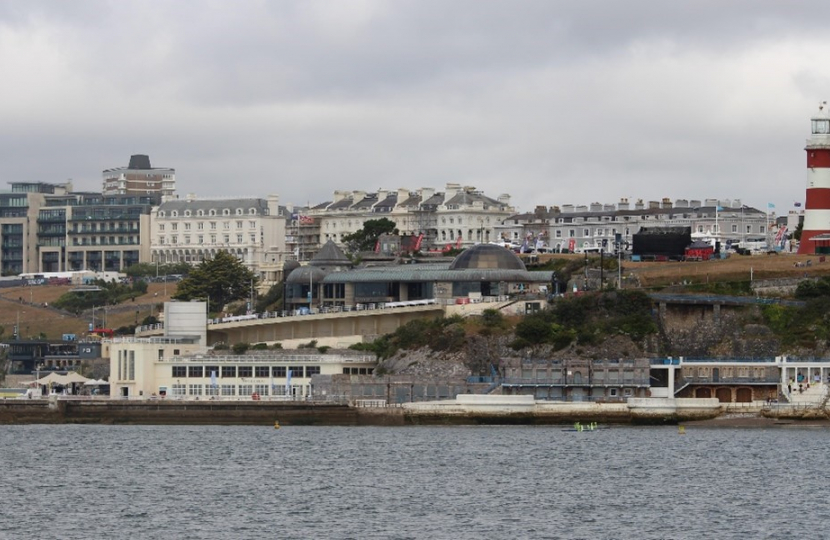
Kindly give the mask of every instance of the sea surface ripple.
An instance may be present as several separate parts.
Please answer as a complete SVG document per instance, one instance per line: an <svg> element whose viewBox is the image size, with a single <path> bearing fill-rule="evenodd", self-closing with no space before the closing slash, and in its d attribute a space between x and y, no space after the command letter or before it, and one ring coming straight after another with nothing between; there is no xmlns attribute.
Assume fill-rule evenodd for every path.
<svg viewBox="0 0 830 540"><path fill-rule="evenodd" d="M682 436L676 427L617 427L588 433L568 432L559 427L425 427L391 428L179 426L31 425L0 427L0 505L0 539L175 538L223 539L240 538L433 539L595 539L788 538L799 523L799 538L824 538L830 511L824 477L830 466L827 429L800 428L762 429L688 428Z"/></svg>

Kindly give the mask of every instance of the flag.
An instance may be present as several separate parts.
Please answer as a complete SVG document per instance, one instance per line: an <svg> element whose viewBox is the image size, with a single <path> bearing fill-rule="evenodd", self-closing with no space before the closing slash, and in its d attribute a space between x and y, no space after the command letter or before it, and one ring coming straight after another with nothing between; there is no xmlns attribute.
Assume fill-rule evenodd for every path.
<svg viewBox="0 0 830 540"><path fill-rule="evenodd" d="M300 215L298 220L300 225L309 225L314 224L314 218L310 216L304 215Z"/></svg>
<svg viewBox="0 0 830 540"><path fill-rule="evenodd" d="M215 370L212 370L211 373L211 386L214 388L218 387L217 386L217 374Z"/></svg>
<svg viewBox="0 0 830 540"><path fill-rule="evenodd" d="M718 205L717 207L716 205L716 211L723 211L724 209L723 207Z"/></svg>
<svg viewBox="0 0 830 540"><path fill-rule="evenodd" d="M769 209L773 209L775 208L775 204L771 203L768 203L767 206Z"/></svg>
<svg viewBox="0 0 830 540"><path fill-rule="evenodd" d="M800 207L802 206L801 202L794 202L794 207Z"/></svg>
<svg viewBox="0 0 830 540"><path fill-rule="evenodd" d="M287 372L285 388L286 388L286 395L290 395L291 391L291 383L292 371L288 368Z"/></svg>

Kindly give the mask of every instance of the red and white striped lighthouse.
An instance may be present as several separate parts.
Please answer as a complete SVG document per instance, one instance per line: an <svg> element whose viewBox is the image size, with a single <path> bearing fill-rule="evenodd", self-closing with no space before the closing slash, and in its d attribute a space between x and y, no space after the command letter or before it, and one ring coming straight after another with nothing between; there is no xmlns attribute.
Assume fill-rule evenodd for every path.
<svg viewBox="0 0 830 540"><path fill-rule="evenodd" d="M806 144L808 174L803 227L798 252L800 254L816 254L817 240L824 246L830 245L830 116L826 101L821 103L818 114L811 118L811 135Z"/></svg>

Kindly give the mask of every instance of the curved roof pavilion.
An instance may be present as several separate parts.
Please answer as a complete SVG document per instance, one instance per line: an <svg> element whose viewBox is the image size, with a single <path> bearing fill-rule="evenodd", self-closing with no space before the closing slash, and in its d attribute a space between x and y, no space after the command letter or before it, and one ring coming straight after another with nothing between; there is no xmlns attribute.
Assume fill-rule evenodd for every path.
<svg viewBox="0 0 830 540"><path fill-rule="evenodd" d="M323 284L332 283L429 282L501 282L546 283L550 281L551 276L550 272L529 272L516 254L500 245L480 244L467 249L460 254L449 264L407 264L359 268L346 271L329 273L323 280Z"/></svg>

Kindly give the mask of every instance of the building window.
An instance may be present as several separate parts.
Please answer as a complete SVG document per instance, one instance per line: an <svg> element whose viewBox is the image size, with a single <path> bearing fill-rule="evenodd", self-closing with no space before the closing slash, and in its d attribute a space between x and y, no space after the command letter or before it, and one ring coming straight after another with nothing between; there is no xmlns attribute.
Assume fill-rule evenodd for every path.
<svg viewBox="0 0 830 540"><path fill-rule="evenodd" d="M234 385L221 385L221 395L224 396L232 396L236 395L236 386Z"/></svg>
<svg viewBox="0 0 830 540"><path fill-rule="evenodd" d="M188 231L191 230L191 223L187 222L189 223L184 223L184 229Z"/></svg>
<svg viewBox="0 0 830 540"><path fill-rule="evenodd" d="M245 377L252 377L253 375L253 367L251 366L239 366L238 371L238 375L240 378Z"/></svg>
<svg viewBox="0 0 830 540"><path fill-rule="evenodd" d="M164 231L165 229L165 224L161 223L160 225L159 223L159 229L157 230L161 231Z"/></svg>
<svg viewBox="0 0 830 540"><path fill-rule="evenodd" d="M583 229L583 237L590 237L590 229Z"/></svg>
<svg viewBox="0 0 830 540"><path fill-rule="evenodd" d="M172 377L176 378L180 378L187 377L187 367L185 366L172 366Z"/></svg>
<svg viewBox="0 0 830 540"><path fill-rule="evenodd" d="M569 238L574 238L575 236L575 231L574 229L570 229L569 232Z"/></svg>
<svg viewBox="0 0 830 540"><path fill-rule="evenodd" d="M199 222L198 224L197 222L197 229L200 230L204 230L204 224L203 222Z"/></svg>
<svg viewBox="0 0 830 540"><path fill-rule="evenodd" d="M272 372L274 377L286 377L287 373L287 371L286 366L273 366L272 368Z"/></svg>
<svg viewBox="0 0 830 540"><path fill-rule="evenodd" d="M216 230L217 226L216 222L210 222L210 229L212 230Z"/></svg>
<svg viewBox="0 0 830 540"><path fill-rule="evenodd" d="M320 366L307 366L305 367L306 373L306 377L310 377L313 375L319 375L320 373Z"/></svg>
<svg viewBox="0 0 830 540"><path fill-rule="evenodd" d="M188 395L195 396L199 396L203 395L203 385L199 384L190 384L188 387Z"/></svg>
<svg viewBox="0 0 830 540"><path fill-rule="evenodd" d="M189 366L188 371L188 376L191 377L195 377L200 378L204 376L204 373L203 366Z"/></svg>
<svg viewBox="0 0 830 540"><path fill-rule="evenodd" d="M256 366L255 369L255 376L258 377L269 377L269 367L267 366Z"/></svg>
<svg viewBox="0 0 830 540"><path fill-rule="evenodd" d="M243 227L243 221L236 221L236 228L238 229L242 229Z"/></svg>
<svg viewBox="0 0 830 540"><path fill-rule="evenodd" d="M252 229L256 229L256 221L249 221L249 228Z"/></svg>
<svg viewBox="0 0 830 540"><path fill-rule="evenodd" d="M236 377L236 366L222 366L221 371L221 377L226 378L231 378Z"/></svg>

